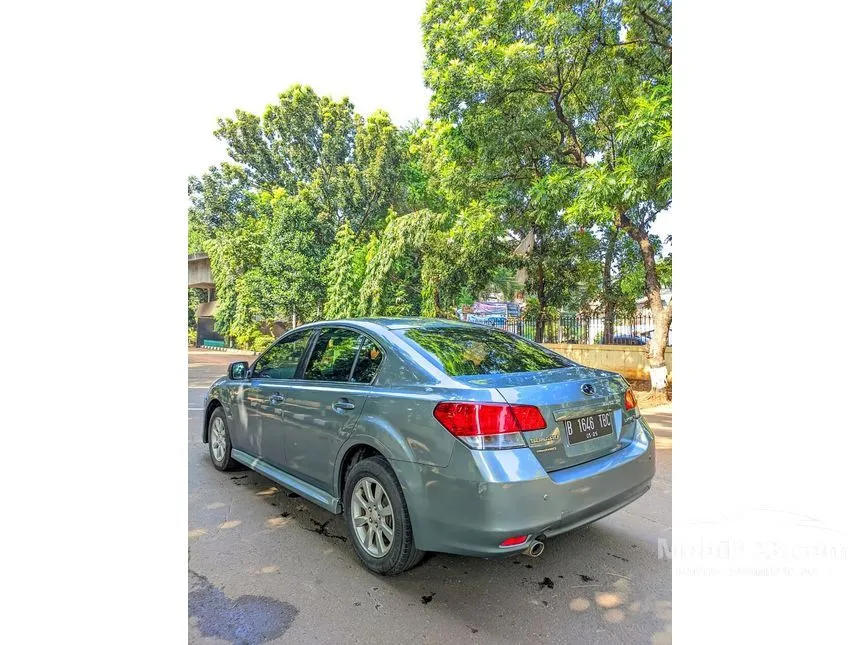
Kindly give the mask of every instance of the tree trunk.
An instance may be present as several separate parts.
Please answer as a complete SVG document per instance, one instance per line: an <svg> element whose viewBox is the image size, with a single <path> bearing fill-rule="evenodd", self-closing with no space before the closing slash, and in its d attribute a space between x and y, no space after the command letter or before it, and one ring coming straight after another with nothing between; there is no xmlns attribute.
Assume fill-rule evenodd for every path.
<svg viewBox="0 0 860 645"><path fill-rule="evenodd" d="M616 306L616 295L613 288L611 271L614 260L618 231L618 227L612 226L609 233L606 254L604 259L603 276L603 297L604 301L603 324L603 343L608 344L612 343L614 332L614 322Z"/></svg>
<svg viewBox="0 0 860 645"><path fill-rule="evenodd" d="M544 343L544 337L545 325L546 319L545 308L542 303L539 307L538 315L536 321L535 342L540 343Z"/></svg>
<svg viewBox="0 0 860 645"><path fill-rule="evenodd" d="M537 265L535 285L539 308L536 321L535 342L543 343L544 339L546 318L546 310L547 306L546 299L545 278L542 264L538 261Z"/></svg>
<svg viewBox="0 0 860 645"><path fill-rule="evenodd" d="M645 276L646 295L654 323L654 329L651 341L648 346L648 358L652 397L667 399L667 370L665 362L665 350L668 340L668 335L672 320L672 309L671 302L664 308L661 297L654 250L647 233L632 223L623 212L619 211L619 222L624 229L638 245L642 256Z"/></svg>

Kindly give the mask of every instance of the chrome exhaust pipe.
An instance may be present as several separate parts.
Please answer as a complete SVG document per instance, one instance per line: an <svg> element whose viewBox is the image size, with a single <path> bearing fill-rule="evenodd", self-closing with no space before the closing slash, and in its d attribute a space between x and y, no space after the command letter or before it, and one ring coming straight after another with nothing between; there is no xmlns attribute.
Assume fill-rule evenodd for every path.
<svg viewBox="0 0 860 645"><path fill-rule="evenodd" d="M532 544L525 552L525 554L531 557L536 558L540 556L543 552L545 547L544 542L537 540L532 543Z"/></svg>

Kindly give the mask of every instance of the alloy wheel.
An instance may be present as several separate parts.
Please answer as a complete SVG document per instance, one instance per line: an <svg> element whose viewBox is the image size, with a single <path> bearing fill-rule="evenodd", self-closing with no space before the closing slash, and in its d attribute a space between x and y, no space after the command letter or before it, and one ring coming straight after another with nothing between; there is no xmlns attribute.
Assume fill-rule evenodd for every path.
<svg viewBox="0 0 860 645"><path fill-rule="evenodd" d="M226 453L226 427L223 419L219 415L214 419L209 438L213 456L218 463L222 462Z"/></svg>
<svg viewBox="0 0 860 645"><path fill-rule="evenodd" d="M351 502L351 511L353 526L360 545L367 553L376 558L381 558L389 552L393 543L395 527L393 511L389 497L381 483L373 477L364 477L354 486Z"/></svg>

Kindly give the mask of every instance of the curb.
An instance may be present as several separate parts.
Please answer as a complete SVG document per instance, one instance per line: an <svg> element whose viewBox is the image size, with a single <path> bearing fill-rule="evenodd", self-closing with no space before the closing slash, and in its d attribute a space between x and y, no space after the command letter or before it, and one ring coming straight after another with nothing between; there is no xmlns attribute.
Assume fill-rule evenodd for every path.
<svg viewBox="0 0 860 645"><path fill-rule="evenodd" d="M260 353L249 350L243 350L235 348L218 347L198 346L189 346L189 349L212 351L224 352L228 353L241 354L248 354L257 355Z"/></svg>

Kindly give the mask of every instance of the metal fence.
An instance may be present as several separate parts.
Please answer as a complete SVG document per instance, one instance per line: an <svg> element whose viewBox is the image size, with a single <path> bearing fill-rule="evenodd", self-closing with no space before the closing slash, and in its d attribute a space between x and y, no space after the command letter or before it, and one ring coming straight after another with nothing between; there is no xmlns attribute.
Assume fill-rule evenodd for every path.
<svg viewBox="0 0 860 645"><path fill-rule="evenodd" d="M563 314L547 319L545 323L542 343L606 344L625 345L645 345L650 341L654 328L653 318L650 312L646 311L630 316L616 316L613 322L611 336L604 338L606 331L603 317L599 314ZM531 340L536 340L537 321L532 318L467 316L468 320L481 324L501 328ZM668 345L672 345L672 334L670 328Z"/></svg>

